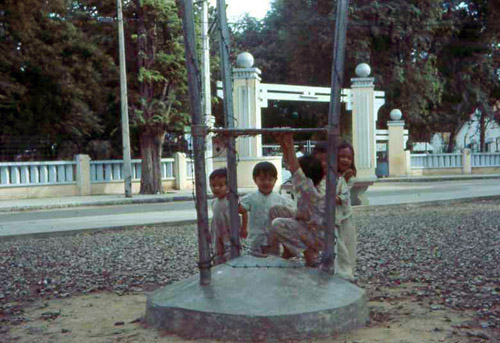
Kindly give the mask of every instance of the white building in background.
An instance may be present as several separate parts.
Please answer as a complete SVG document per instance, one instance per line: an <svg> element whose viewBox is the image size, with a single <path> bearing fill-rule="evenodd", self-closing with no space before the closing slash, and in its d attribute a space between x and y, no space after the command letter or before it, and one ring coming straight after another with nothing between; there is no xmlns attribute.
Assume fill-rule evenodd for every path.
<svg viewBox="0 0 500 343"><path fill-rule="evenodd" d="M480 150L480 126L479 121L480 115L476 110L471 116L469 121L464 124L455 137L455 145L454 150L455 152L460 151L465 148L469 148L474 152ZM500 152L500 124L490 118L486 118L485 125L486 127L485 134L486 152ZM444 152L449 138L449 133L435 133L431 140L431 144L433 147L433 153L439 153Z"/></svg>

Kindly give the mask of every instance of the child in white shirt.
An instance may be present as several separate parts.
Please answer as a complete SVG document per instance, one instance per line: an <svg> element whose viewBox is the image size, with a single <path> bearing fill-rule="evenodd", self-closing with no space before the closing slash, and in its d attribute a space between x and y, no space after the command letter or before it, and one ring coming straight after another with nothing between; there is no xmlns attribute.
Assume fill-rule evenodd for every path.
<svg viewBox="0 0 500 343"><path fill-rule="evenodd" d="M293 206L292 201L274 192L273 189L277 180L277 169L271 162L260 162L253 168L253 179L257 186L258 190L245 196L241 200L241 205L243 209L250 213L249 220L249 237L251 253L256 256L265 256L269 253L275 254L279 254L279 246L276 244L270 246L268 240L269 232L271 223L269 213L271 207L275 205L280 205Z"/></svg>

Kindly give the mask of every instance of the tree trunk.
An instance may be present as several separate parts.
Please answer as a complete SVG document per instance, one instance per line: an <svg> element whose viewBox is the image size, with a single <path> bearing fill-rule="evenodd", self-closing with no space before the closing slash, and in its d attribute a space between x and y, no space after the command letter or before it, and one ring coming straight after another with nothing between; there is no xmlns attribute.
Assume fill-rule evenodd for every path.
<svg viewBox="0 0 500 343"><path fill-rule="evenodd" d="M155 127L146 127L140 131L140 147L142 159L142 174L141 179L140 194L163 194L161 168L161 161L162 147L165 135L163 128Z"/></svg>
<svg viewBox="0 0 500 343"><path fill-rule="evenodd" d="M448 143L446 148L446 152L449 153L453 153L455 146L455 137L456 135L455 130L449 133Z"/></svg>
<svg viewBox="0 0 500 343"><path fill-rule="evenodd" d="M485 140L486 132L486 116L487 114L485 110L484 106L480 106L480 111L481 113L479 119L480 140L480 152L485 152L486 150L486 144Z"/></svg>
<svg viewBox="0 0 500 343"><path fill-rule="evenodd" d="M452 124L450 131L449 137L448 138L448 142L446 152L449 153L453 153L455 148L456 142L456 137L458 133L462 126L460 122L460 121L454 125Z"/></svg>

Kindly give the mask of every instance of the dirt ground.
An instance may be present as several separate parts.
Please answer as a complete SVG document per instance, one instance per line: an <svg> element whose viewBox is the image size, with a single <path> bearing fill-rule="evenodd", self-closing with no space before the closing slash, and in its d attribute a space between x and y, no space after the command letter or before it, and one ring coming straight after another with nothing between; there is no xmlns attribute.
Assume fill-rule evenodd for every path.
<svg viewBox="0 0 500 343"><path fill-rule="evenodd" d="M19 325L12 326L4 338L8 342L26 342L49 343L70 342L74 343L95 342L167 342L172 343L193 342L146 327L139 321L144 314L147 294L143 293L131 294L121 296L114 293L94 293L69 298L39 301L25 308L25 316L30 320ZM409 343L442 342L458 343L473 342L493 342L492 333L479 328L470 327L474 315L474 311L458 311L409 298L402 298L403 292L414 285L403 284L398 287L382 290L386 296L379 301L369 301L370 321L367 327L327 339L317 340L308 342L324 343L328 342L359 343L379 342L384 343ZM203 339L204 343L216 342Z"/></svg>

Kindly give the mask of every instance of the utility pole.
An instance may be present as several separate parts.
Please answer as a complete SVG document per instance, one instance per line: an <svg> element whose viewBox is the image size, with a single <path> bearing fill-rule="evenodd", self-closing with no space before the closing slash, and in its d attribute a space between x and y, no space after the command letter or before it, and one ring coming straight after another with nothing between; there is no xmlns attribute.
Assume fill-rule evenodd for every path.
<svg viewBox="0 0 500 343"><path fill-rule="evenodd" d="M337 150L339 135L340 109L340 100L343 80L345 49L347 25L347 16L349 0L338 0L337 4L336 23L333 50L333 55L331 79L331 93L328 118L328 130L327 151L328 161L327 184L325 198L325 214L326 218L325 245L324 253L322 259L321 270L329 272L333 272L334 264L334 247L336 242L335 231L336 182L337 160Z"/></svg>
<svg viewBox="0 0 500 343"><path fill-rule="evenodd" d="M118 27L119 49L120 73L120 88L121 110L122 139L123 151L123 174L125 190L125 197L129 198L132 197L131 176L131 157L130 148L129 125L128 111L127 88L126 63L124 39L124 32L123 21L122 4L122 0L117 0L117 11Z"/></svg>
<svg viewBox="0 0 500 343"><path fill-rule="evenodd" d="M208 9L208 0L202 0L202 18L201 22L202 42L202 54L201 58L202 72L202 101L203 113L207 128L213 128L215 123L215 119L212 115L211 110L210 64L209 30ZM211 133L207 135L205 156L206 164L206 173L208 177L213 170L213 149L212 140L213 134Z"/></svg>

